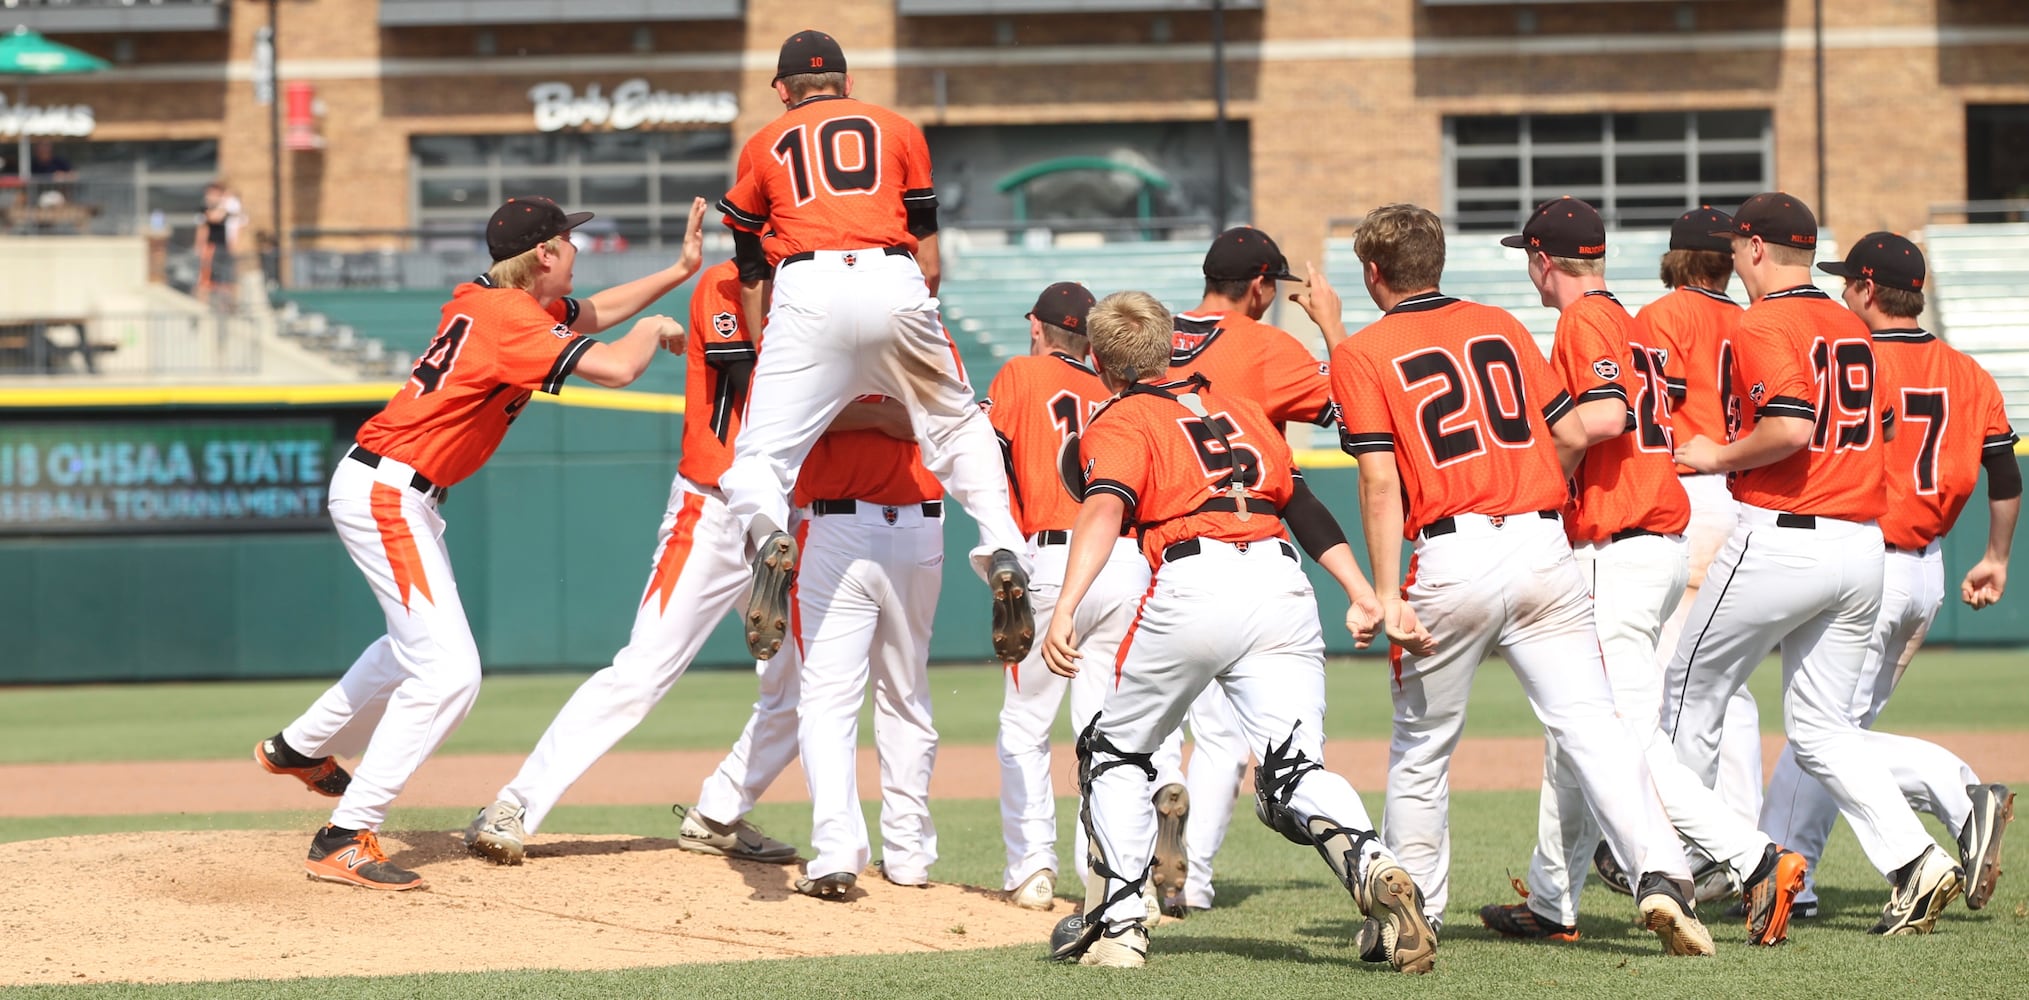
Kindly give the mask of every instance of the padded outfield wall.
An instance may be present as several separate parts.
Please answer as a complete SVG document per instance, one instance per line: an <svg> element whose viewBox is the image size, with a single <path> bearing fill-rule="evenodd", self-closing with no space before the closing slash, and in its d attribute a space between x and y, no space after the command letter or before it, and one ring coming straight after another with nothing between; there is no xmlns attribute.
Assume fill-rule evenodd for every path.
<svg viewBox="0 0 2029 1000"><path fill-rule="evenodd" d="M329 527L280 518L255 530L214 521L161 530L28 532L17 522L0 534L0 683L336 676L383 629L378 607ZM649 568L651 550L679 450L681 398L573 387L562 402L531 405L485 470L452 490L443 512L458 582L486 667L494 671L587 670L602 667L625 641ZM285 427L328 421L334 442L316 467L326 473L353 429L394 389L381 385L291 388L20 391L8 393L0 445L39 424L139 427L206 421ZM2029 643L2029 604L2018 592L1998 607L1974 615L1956 600L1956 582L1983 551L1986 516L1977 496L1946 548L1949 598L1929 642L2001 645ZM985 589L961 575L975 529L954 504L947 504L947 564L952 574L936 621L931 654L937 660L988 660ZM1338 513L1361 552L1355 508L1357 470L1335 452L1303 455L1313 487ZM722 622L698 659L704 667L745 667L743 642ZM1313 567L1329 647L1350 653L1334 585Z"/></svg>

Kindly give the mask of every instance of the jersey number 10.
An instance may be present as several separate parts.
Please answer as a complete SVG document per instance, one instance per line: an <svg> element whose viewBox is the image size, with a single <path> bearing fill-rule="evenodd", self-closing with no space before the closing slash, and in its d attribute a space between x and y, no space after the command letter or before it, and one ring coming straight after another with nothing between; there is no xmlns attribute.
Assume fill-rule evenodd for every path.
<svg viewBox="0 0 2029 1000"><path fill-rule="evenodd" d="M833 195L870 194L878 190L880 182L880 130L871 119L859 115L826 120L816 126L814 149L806 147L810 131L801 124L786 130L771 149L775 159L787 168L797 206L805 205L816 196L810 164L814 160L819 168L817 172L828 192Z"/></svg>

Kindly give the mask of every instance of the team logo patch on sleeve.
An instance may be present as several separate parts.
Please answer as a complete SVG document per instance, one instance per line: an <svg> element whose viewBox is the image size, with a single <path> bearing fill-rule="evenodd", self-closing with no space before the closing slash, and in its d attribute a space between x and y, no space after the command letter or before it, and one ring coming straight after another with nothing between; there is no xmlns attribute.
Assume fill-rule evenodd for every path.
<svg viewBox="0 0 2029 1000"><path fill-rule="evenodd" d="M1761 403L1766 393L1765 383L1757 382L1752 385L1749 391L1749 397L1751 401L1757 404Z"/></svg>
<svg viewBox="0 0 2029 1000"><path fill-rule="evenodd" d="M1595 361L1592 366L1595 373L1600 378L1611 381L1618 379L1620 372L1617 362L1610 358L1602 358Z"/></svg>
<svg viewBox="0 0 2029 1000"><path fill-rule="evenodd" d="M552 335L560 339L567 339L572 336L572 330L566 323L558 323L553 325L551 332Z"/></svg>
<svg viewBox="0 0 2029 1000"><path fill-rule="evenodd" d="M712 318L712 329L723 338L731 338L737 331L738 326L736 316L727 310L715 314Z"/></svg>

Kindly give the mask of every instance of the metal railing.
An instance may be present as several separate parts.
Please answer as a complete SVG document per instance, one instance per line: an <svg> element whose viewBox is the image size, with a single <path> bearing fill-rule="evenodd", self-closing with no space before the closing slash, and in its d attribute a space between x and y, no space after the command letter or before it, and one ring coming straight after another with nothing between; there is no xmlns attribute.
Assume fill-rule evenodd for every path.
<svg viewBox="0 0 2029 1000"><path fill-rule="evenodd" d="M2016 222L2029 222L2029 199L1999 199L1954 203L1934 203L1929 208L1929 223L1934 224L1963 223L1978 224Z"/></svg>
<svg viewBox="0 0 2029 1000"><path fill-rule="evenodd" d="M152 312L107 314L77 317L0 320L0 375L84 376L252 373L260 370L261 332L257 321L248 317L217 314Z"/></svg>

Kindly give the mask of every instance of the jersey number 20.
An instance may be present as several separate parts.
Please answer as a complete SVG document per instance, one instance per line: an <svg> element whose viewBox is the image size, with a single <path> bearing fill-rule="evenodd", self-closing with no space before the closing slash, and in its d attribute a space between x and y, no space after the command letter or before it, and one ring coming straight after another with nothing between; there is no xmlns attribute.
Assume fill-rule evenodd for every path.
<svg viewBox="0 0 2029 1000"><path fill-rule="evenodd" d="M816 172L828 192L834 195L870 194L878 190L880 181L880 130L871 119L859 115L826 120L816 126L814 148L809 147L808 140L813 131L800 124L786 130L772 148L773 157L787 168L796 204L800 206L817 197L811 167L813 160L819 168Z"/></svg>
<svg viewBox="0 0 2029 1000"><path fill-rule="evenodd" d="M1441 389L1425 398L1418 409L1418 421L1433 464L1439 468L1483 452L1483 431L1488 432L1503 447L1521 447L1530 443L1532 436L1519 361L1512 346L1502 337L1486 337L1466 343L1466 365L1473 377L1468 381L1456 358L1444 348L1431 349L1395 360L1403 388L1412 391L1424 383L1439 382Z"/></svg>

